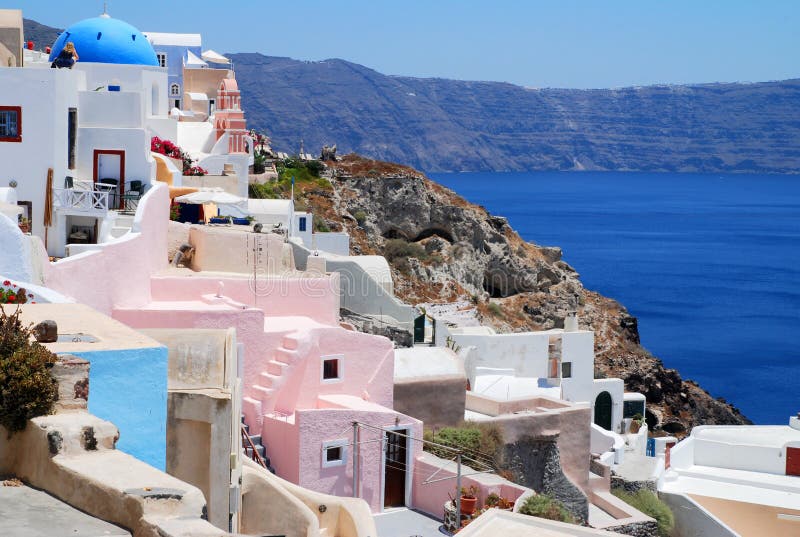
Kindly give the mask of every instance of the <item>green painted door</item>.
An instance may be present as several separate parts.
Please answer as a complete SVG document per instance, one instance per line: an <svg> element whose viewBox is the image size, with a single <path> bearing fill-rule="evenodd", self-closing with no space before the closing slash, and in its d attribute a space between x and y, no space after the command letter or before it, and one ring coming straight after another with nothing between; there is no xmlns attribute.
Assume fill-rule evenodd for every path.
<svg viewBox="0 0 800 537"><path fill-rule="evenodd" d="M596 397L594 412L595 416L594 421L595 424L607 430L611 430L612 426L612 400L611 396L607 391L603 391Z"/></svg>
<svg viewBox="0 0 800 537"><path fill-rule="evenodd" d="M414 343L423 343L425 339L425 314L418 316L414 321Z"/></svg>

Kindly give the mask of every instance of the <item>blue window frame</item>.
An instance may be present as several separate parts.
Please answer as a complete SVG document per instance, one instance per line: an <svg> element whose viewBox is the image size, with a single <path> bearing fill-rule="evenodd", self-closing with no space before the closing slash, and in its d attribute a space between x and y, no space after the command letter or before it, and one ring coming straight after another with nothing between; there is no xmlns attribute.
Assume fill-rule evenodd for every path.
<svg viewBox="0 0 800 537"><path fill-rule="evenodd" d="M301 232L305 232L306 230L307 223L306 222L307 218L305 217L300 217L299 220L299 231Z"/></svg>

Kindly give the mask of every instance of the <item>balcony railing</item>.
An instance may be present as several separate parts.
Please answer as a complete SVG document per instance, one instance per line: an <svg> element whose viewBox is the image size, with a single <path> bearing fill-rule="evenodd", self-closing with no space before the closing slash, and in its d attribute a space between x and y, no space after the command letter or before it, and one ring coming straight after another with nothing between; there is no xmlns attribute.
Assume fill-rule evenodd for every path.
<svg viewBox="0 0 800 537"><path fill-rule="evenodd" d="M108 212L109 208L109 191L96 189L91 190L69 189L53 189L54 197L53 196L54 207L66 210L67 212L91 214L104 214Z"/></svg>

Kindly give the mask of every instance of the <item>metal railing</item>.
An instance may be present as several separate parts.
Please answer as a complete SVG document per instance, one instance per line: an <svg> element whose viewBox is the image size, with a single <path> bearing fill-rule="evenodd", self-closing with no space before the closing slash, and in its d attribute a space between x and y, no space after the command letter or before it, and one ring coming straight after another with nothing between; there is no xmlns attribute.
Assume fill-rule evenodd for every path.
<svg viewBox="0 0 800 537"><path fill-rule="evenodd" d="M57 189L53 188L53 202L55 207L88 213L104 213L109 211L109 190L101 190Z"/></svg>
<svg viewBox="0 0 800 537"><path fill-rule="evenodd" d="M241 426L241 433L243 445L243 449L247 454L247 448L250 448L251 452L250 458L262 467L267 468L267 464L260 455L257 450L255 445L249 435L244 426Z"/></svg>

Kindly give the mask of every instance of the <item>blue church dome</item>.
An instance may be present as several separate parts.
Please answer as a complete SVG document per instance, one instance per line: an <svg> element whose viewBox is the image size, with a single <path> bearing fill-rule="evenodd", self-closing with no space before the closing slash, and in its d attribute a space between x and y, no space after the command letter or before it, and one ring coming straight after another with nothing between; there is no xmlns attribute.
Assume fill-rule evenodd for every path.
<svg viewBox="0 0 800 537"><path fill-rule="evenodd" d="M87 62L157 66L159 65L154 49L148 40L138 29L123 21L112 18L105 14L98 17L86 19L72 25L61 34L52 46L50 61L54 60L62 50L67 42L73 42L80 62Z"/></svg>

